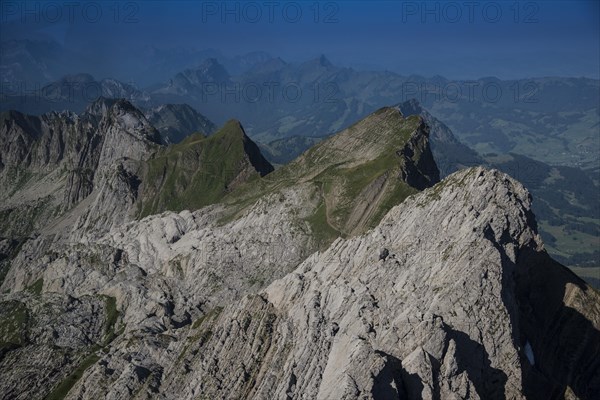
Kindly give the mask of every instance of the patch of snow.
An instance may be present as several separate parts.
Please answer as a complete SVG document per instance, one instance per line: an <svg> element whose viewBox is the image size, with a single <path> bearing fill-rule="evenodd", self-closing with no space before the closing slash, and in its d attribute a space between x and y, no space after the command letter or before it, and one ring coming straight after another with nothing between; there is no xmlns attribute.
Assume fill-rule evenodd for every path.
<svg viewBox="0 0 600 400"><path fill-rule="evenodd" d="M535 361L533 352L529 341L527 341L524 350L525 350L525 354L531 365L535 365Z"/></svg>

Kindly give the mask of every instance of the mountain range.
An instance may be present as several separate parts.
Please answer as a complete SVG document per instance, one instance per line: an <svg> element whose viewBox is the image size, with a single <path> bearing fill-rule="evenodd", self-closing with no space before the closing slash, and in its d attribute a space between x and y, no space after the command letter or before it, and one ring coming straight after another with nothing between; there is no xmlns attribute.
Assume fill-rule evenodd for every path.
<svg viewBox="0 0 600 400"><path fill-rule="evenodd" d="M290 63L264 53L256 52L230 59L213 50L201 52L189 59L189 64L150 84L96 81L88 75L72 74L39 87L6 86L2 94L2 110L13 109L35 114L64 109L80 112L99 95L127 98L138 106L148 108L171 103L191 105L217 124L222 124L232 116L244 121L249 135L264 143L292 136L321 136L335 133L381 107L415 98L435 116L446 123L459 138L481 154L515 152L552 165L562 165L597 170L598 128L600 122L599 81L594 79L549 77L514 80L501 80L492 77L469 81L450 80L440 76L428 78L415 75L404 76L388 71L360 71L334 65L324 55L302 63ZM89 88L83 94L77 88L82 82Z"/></svg>
<svg viewBox="0 0 600 400"><path fill-rule="evenodd" d="M81 71L87 71L94 75L103 76L109 75L118 80L130 82L134 79L138 86L149 86L167 79L182 70L196 66L208 58L215 58L234 74L242 73L257 64L272 58L268 53L261 51L254 51L239 55L228 56L215 49L206 49L196 50L179 47L165 49L150 45L139 46L129 52L129 57L122 60L119 73L108 73L104 64L98 63L95 57L72 49L46 35L39 37L0 40L0 61L1 81L9 86L26 84L30 90L35 87L40 87L58 80L65 76L76 74Z"/></svg>
<svg viewBox="0 0 600 400"><path fill-rule="evenodd" d="M574 268L587 267L576 271L598 285L600 211L597 205L597 194L600 181L597 151L600 146L598 130L600 108L597 97L598 82L590 79L550 78L515 81L503 81L487 78L471 82L453 82L441 77L426 78L415 76L405 77L389 72L364 72L335 66L323 56L300 64L293 64L261 54L247 59L256 61L240 75L231 75L216 58L209 58L196 67L177 73L168 83L143 90L109 79L98 81L88 74L68 76L41 89L39 93L4 97L3 107L34 113L63 108L80 112L99 94L108 97L124 97L141 107L161 133L166 143L175 143L195 132L210 134L216 130L214 122L223 123L228 112L244 122L246 133L255 140L266 158L276 165L284 165L343 126L348 126L383 104L394 104L394 100L410 93L426 101L404 101L405 113L422 115L432 127L432 148L443 176L466 166L485 165L499 169L522 181L539 199L536 212L541 224L541 232L553 256ZM297 101L285 101L284 88L298 88L301 95ZM460 87L464 96L451 101L445 89ZM492 87L504 95L493 103L486 92ZM528 90L515 97L520 87ZM248 97L260 94L256 101ZM474 88L487 88L485 93Z"/></svg>
<svg viewBox="0 0 600 400"><path fill-rule="evenodd" d="M0 183L2 191L0 258L0 394L9 399L156 398L329 398L333 399L446 398L594 398L600 390L600 293L547 254L532 208L532 197L523 185L499 170L473 166L441 175L434 155L456 139L415 102L383 107L337 133L319 141L286 165L274 170L238 120L229 120L213 133L197 133L169 145L144 112L125 100L99 98L80 113L64 112L32 116L13 111L3 113L0 122ZM437 137L437 151L429 144Z"/></svg>

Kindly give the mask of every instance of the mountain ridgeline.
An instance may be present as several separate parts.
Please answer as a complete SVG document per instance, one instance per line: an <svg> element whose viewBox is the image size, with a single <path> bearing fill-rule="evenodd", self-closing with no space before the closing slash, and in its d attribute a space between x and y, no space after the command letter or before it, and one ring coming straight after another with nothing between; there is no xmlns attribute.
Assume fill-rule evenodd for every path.
<svg viewBox="0 0 600 400"><path fill-rule="evenodd" d="M415 103L380 108L334 135L323 138L287 164L275 170L237 120L230 120L218 129L182 107L142 112L128 101L100 98L79 114L68 112L31 116L13 111L3 113L0 122L0 322L0 395L16 399L185 399L208 398L270 399L415 399L462 398L485 399L593 399L600 391L600 293L547 255L532 209L532 197L524 186L503 172L482 167L465 168L466 159L445 153L445 144L463 145ZM445 154L451 170L439 171L435 154ZM190 72L172 84L194 82ZM171 125L179 110L189 117ZM326 60L318 60L319 68L332 68ZM261 72L283 67L278 62Z"/></svg>
<svg viewBox="0 0 600 400"><path fill-rule="evenodd" d="M148 161L142 181L144 192L140 199L141 215L144 216L158 213L165 210L180 211L184 209L194 210L217 202L227 193L232 191L238 186L257 176L264 176L275 169L262 155L257 146L245 133L239 121L231 120L213 135L207 137L201 134L190 135L179 144L164 148Z"/></svg>
<svg viewBox="0 0 600 400"><path fill-rule="evenodd" d="M525 184L538 200L535 205L542 235L552 255L598 285L600 215L597 205L600 176L597 153L600 143L597 132L600 121L600 103L597 95L600 83L597 79L549 77L514 80L502 80L490 77L469 81L451 80L441 77L406 76L389 71L363 71L336 65L323 56L302 62L290 62L258 52L232 58L224 57L213 50L193 52L186 58L179 54L165 54L169 59L158 56L154 49L148 56L157 57L158 69L146 72L145 77L163 75L142 88L112 79L96 79L85 73L45 79L46 84L30 91L7 90L0 94L0 110L14 109L33 114L65 109L83 113L89 101L99 95L107 97L123 97L142 110L152 125L158 129L165 143L177 143L192 133L212 134L217 127L208 120L223 124L233 115L244 123L247 135L258 144L264 157L275 166L285 165L319 142L368 116L383 106L398 103L406 116L419 115L430 125L432 150L442 178L464 167L483 165L502 170ZM31 43L11 43L5 49L14 63L3 67L12 74L19 75L28 71L15 69L25 56L39 48ZM48 67L46 57L58 49L50 45L38 67ZM298 88L299 98L287 98L285 88ZM49 71L39 72L36 76L46 76ZM499 96L490 98L488 89Z"/></svg>
<svg viewBox="0 0 600 400"><path fill-rule="evenodd" d="M255 176L264 176L274 169L262 156L257 146L246 135L239 122L231 121L212 136L207 137L200 133L190 135L181 143L168 146L163 144L166 139L150 123L143 113L125 100L115 100L100 98L79 115L71 113L51 113L36 117L13 111L3 113L0 127L2 142L0 180L4 186L2 206L4 233L24 237L40 226L39 220L46 222L51 216L64 215L73 209L79 219L96 207L108 207L121 214L141 216L168 210L196 209L215 202L234 187ZM97 201L110 198L124 204L115 208ZM213 132L212 123L207 122L208 132ZM89 199L85 206L80 206L84 199Z"/></svg>
<svg viewBox="0 0 600 400"><path fill-rule="evenodd" d="M248 184L237 192L224 198L224 203L233 205L232 209L239 213L255 199L267 193L281 192L293 186L301 185L318 204L309 220L314 230L327 246L335 237L357 234L375 226L390 208L404 200L407 196L432 185L439 181L439 173L429 146L429 131L420 116L405 118L397 108L385 107L346 129L316 144L290 163L280 168L260 182Z"/></svg>
<svg viewBox="0 0 600 400"><path fill-rule="evenodd" d="M222 124L233 115L244 122L250 137L265 143L296 136L330 135L357 121L384 106L416 98L434 115L448 125L461 141L481 154L514 152L548 163L588 169L597 168L596 150L600 144L596 134L600 116L600 103L597 95L600 83L597 79L549 77L514 80L502 80L490 77L470 81L452 80L439 76L427 78L419 75L403 75L389 71L364 71L336 65L323 56L302 62L294 63L264 54L257 54L244 58L245 67L205 51L206 60L191 56L181 68L139 88L113 79L96 80L88 74L78 74L57 78L39 89L24 92L18 88L3 92L1 110L14 109L27 113L39 114L53 110L67 109L80 112L97 96L124 97L139 107L149 109L165 104L189 104L217 123ZM289 98L284 90L289 87L298 88L299 98ZM17 58L28 53L22 49L14 54ZM492 89L499 94L492 97L487 91Z"/></svg>

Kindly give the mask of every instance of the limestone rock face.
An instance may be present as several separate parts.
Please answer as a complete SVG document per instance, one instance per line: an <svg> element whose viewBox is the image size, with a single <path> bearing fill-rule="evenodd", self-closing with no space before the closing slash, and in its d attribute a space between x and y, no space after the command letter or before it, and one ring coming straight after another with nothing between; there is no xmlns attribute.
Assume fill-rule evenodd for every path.
<svg viewBox="0 0 600 400"><path fill-rule="evenodd" d="M14 192L7 194L0 222L11 229L0 242L0 393L6 398L133 399L416 399L593 398L600 390L600 294L546 255L531 208L532 198L522 185L500 171L475 168L459 171L439 182L439 173L428 144L428 128L420 117L405 118L394 108L385 108L311 149L290 165L268 174L271 169L235 120L210 137L194 136L169 148L159 147L157 132L141 113L123 101L97 101L82 115L48 115L38 119L14 115L3 121L0 147L3 165L0 176ZM201 155L233 161L229 175L206 178L218 195L194 210L152 212L143 218L135 214L153 165L164 203L179 206L201 194L192 184L206 176ZM37 226L19 226L20 216L28 216ZM33 214L43 200L53 205ZM20 159L25 171L12 176ZM77 132L88 132L89 136L69 136ZM22 188L14 184L28 178Z"/></svg>
<svg viewBox="0 0 600 400"><path fill-rule="evenodd" d="M79 298L65 297L55 294L38 295L26 292L8 296L2 299L0 311L0 319L2 326L0 341L0 369L2 377L0 381L0 391L4 398L26 399L41 398L40 394L48 392L47 381L63 381L70 373L70 365L84 363L86 359L95 361L99 358L92 350L100 345L115 326L106 323L107 304L102 297L88 296ZM37 380L41 370L46 377Z"/></svg>
<svg viewBox="0 0 600 400"><path fill-rule="evenodd" d="M179 348L180 364L164 376L160 392L164 398L192 398L201 394L219 398L484 398L553 398L571 390L580 398L589 398L600 389L597 356L600 318L583 303L598 306L599 294L545 255L530 208L532 200L525 189L506 175L478 168L456 173L433 188L412 197L390 211L378 227L363 236L348 240L338 239L326 252L313 254L292 273L268 286L262 293L225 308L218 316L205 320ZM562 293L528 276L540 268L546 268L555 286L562 286L578 302L563 302ZM530 314L544 320L541 330L534 333ZM553 305L548 310L528 296L542 296ZM578 321L578 331L567 323L559 323L568 316ZM391 250L386 261L378 258L381 246ZM529 294L521 292L523 286L536 286ZM550 364L537 366L541 359ZM569 363L556 362L564 357Z"/></svg>
<svg viewBox="0 0 600 400"><path fill-rule="evenodd" d="M32 232L48 225L48 221L71 210L87 198L91 204L90 194L95 196L113 186L109 183L115 180L115 170L128 170L129 191L135 191L136 174L139 167L138 163L148 158L157 147L160 140L159 132L146 120L142 113L125 100L112 100L100 98L79 115L67 112L59 113L52 112L38 117L26 115L14 111L4 112L0 124L0 187L2 187L0 212L3 217L0 222L4 228L4 236L24 238ZM102 210L109 212L116 207L124 214L130 210L122 207L123 200Z"/></svg>
<svg viewBox="0 0 600 400"><path fill-rule="evenodd" d="M518 183L499 171L476 168L455 173L434 187L412 196L390 211L376 228L359 237L336 240L327 250L309 255L297 268L260 291L228 304L226 294L218 295L223 301L206 301L190 289L207 290L201 277L209 274L190 246L202 243L227 243L209 237L236 232L227 242L240 246L272 223L274 215L262 208L218 229L209 215L218 212L218 207L194 213L167 214L148 218L114 231L101 242L108 247L120 242L131 266L124 277L102 284L122 305L122 321L127 332L114 340L69 392L67 398L255 398L383 399L394 398L555 398L570 392L581 399L592 398L600 387L597 362L599 329L599 294L546 255L535 226L529 193ZM174 287L167 276L178 273L164 262L177 252L193 254L180 268L190 286ZM211 265L240 276L245 266L227 256ZM181 307L188 302L205 306L204 315L192 323ZM52 291L67 290L46 274L43 285L54 285ZM299 238L283 235L280 243L291 248ZM135 282L133 265L141 266L136 290L125 288ZM220 252L210 244L209 259ZM388 249L388 256L380 260L381 248ZM543 272L548 284L537 275ZM231 282L227 291L236 290Z"/></svg>

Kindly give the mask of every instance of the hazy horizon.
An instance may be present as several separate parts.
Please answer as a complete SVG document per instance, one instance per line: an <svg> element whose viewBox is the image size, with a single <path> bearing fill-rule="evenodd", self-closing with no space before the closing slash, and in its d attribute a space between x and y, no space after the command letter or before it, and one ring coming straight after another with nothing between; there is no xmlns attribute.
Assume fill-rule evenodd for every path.
<svg viewBox="0 0 600 400"><path fill-rule="evenodd" d="M53 40L78 61L72 65L71 73L87 72L98 78L110 77L122 80L139 78L140 68L148 66L149 49L154 48L165 54L180 53L182 60L163 60L167 62L185 62L186 55L195 50L217 49L226 56L242 55L252 51L263 51L289 62L301 62L323 54L335 65L362 70L387 70L403 75L442 76L448 79L461 80L495 77L505 80L555 76L600 79L600 54L599 3L594 1L512 2L368 2L276 2L274 7L267 2L125 2L117 3L40 1L36 2L3 2L0 12L2 20L0 31L3 41L31 39Z"/></svg>

